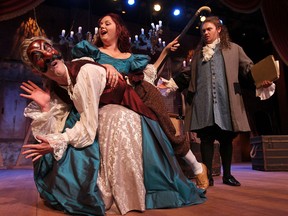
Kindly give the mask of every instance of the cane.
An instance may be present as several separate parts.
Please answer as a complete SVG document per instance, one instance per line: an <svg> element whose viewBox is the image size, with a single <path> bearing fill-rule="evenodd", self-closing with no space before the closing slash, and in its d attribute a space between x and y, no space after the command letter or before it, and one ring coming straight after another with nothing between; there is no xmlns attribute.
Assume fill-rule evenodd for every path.
<svg viewBox="0 0 288 216"><path fill-rule="evenodd" d="M180 41L189 29L193 24L198 16L199 16L202 11L209 11L207 12L211 13L211 9L207 6L203 6L199 8L194 15L190 20L183 30L182 31L178 37L178 41Z"/></svg>
<svg viewBox="0 0 288 216"><path fill-rule="evenodd" d="M196 19L200 14L203 11L209 11L207 12L211 13L211 9L207 6L203 6L199 8L193 16L185 27L182 31L178 37L178 41L180 41L187 32L191 26L192 26ZM162 57L161 62L158 67L157 69L159 72L159 70L163 65L165 58L166 60L167 55L166 53L166 55ZM159 78L161 73L158 73L157 77Z"/></svg>

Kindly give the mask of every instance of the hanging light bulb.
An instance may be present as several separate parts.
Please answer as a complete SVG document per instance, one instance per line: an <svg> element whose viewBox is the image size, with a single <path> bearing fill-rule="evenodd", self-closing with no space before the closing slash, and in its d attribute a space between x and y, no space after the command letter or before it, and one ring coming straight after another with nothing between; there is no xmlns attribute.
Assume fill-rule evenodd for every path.
<svg viewBox="0 0 288 216"><path fill-rule="evenodd" d="M161 9L161 5L157 3L157 5L156 3L153 7L154 11L159 12Z"/></svg>
<svg viewBox="0 0 288 216"><path fill-rule="evenodd" d="M200 21L203 22L206 20L206 16L200 16Z"/></svg>

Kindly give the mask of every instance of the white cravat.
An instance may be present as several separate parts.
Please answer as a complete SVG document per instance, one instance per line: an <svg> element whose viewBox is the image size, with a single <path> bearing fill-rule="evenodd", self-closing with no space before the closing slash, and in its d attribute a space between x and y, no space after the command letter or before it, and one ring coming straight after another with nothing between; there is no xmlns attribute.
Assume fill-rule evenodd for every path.
<svg viewBox="0 0 288 216"><path fill-rule="evenodd" d="M214 54L214 51L217 44L220 43L220 38L218 38L214 41L212 42L214 43L208 44L202 48L203 60L201 60L206 62L210 60Z"/></svg>

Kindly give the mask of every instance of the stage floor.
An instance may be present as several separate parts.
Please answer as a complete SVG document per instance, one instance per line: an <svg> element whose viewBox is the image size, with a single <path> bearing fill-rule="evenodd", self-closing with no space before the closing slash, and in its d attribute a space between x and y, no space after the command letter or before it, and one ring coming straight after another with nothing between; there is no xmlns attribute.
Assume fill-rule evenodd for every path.
<svg viewBox="0 0 288 216"><path fill-rule="evenodd" d="M208 188L207 195L208 200L204 204L174 209L170 209L148 210L143 213L131 212L125 215L130 216L207 216L213 215L218 216L267 216L281 216L288 215L288 172L266 172L253 170L249 162L244 164L233 164L232 171L233 175L241 182L242 186L238 187L233 187L222 184L222 180L221 176L214 177L214 186ZM33 179L33 169L12 169L8 170L0 170L0 216L61 216L68 215L53 209L46 206L38 195ZM107 214L107 216L112 216L112 214Z"/></svg>

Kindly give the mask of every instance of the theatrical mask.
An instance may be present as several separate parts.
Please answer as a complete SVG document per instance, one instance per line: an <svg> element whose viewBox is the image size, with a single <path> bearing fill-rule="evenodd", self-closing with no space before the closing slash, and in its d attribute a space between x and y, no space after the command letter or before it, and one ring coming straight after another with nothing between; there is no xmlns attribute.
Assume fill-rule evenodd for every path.
<svg viewBox="0 0 288 216"><path fill-rule="evenodd" d="M48 64L49 64L56 59L62 59L62 57L61 55L51 44L44 40L40 39L35 41L30 44L27 50L27 54L31 62L36 69L44 73L47 72L48 68Z"/></svg>

